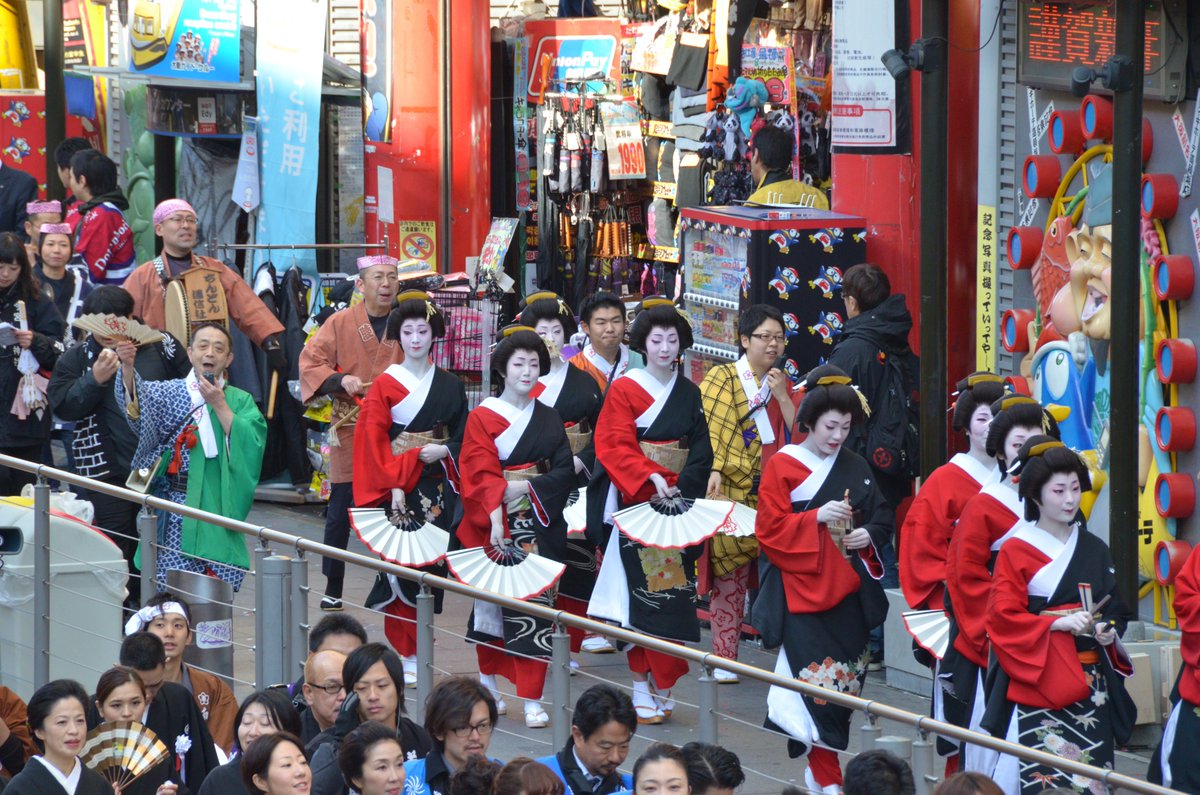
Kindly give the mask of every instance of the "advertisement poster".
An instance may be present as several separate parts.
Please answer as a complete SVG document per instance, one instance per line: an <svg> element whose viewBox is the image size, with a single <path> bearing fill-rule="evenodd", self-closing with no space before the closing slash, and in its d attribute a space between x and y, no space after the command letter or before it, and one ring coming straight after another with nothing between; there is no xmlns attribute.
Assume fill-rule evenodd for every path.
<svg viewBox="0 0 1200 795"><path fill-rule="evenodd" d="M529 45L527 94L529 101L539 101L543 92L562 92L570 82L578 84L584 79L599 75L604 79L594 79L587 83L588 94L606 93L618 86L620 81L618 43L622 27L616 19L583 18L578 19L550 19L526 22L526 34Z"/></svg>
<svg viewBox="0 0 1200 795"><path fill-rule="evenodd" d="M231 83L240 82L240 0L130 0L129 17L130 68L136 73L161 77ZM295 20L285 12L279 19Z"/></svg>
<svg viewBox="0 0 1200 795"><path fill-rule="evenodd" d="M611 180L628 179L644 179L646 175L645 148L642 133L639 112L634 104L623 102L605 102L600 105L601 115L604 127L608 158L608 175Z"/></svg>
<svg viewBox="0 0 1200 795"><path fill-rule="evenodd" d="M762 81L767 90L769 102L773 105L782 105L790 107L792 103L792 92L791 87L795 82L793 76L793 54L791 49L780 47L755 47L747 46L742 48L742 76Z"/></svg>
<svg viewBox="0 0 1200 795"><path fill-rule="evenodd" d="M253 96L242 92L218 92L188 89L176 89L153 85L147 87L146 95L147 111L147 128L156 133L187 137L200 136L226 138L237 138L243 134L242 119L247 110L247 102L253 100Z"/></svg>
<svg viewBox="0 0 1200 795"><path fill-rule="evenodd" d="M257 117L248 116L243 118L243 131L236 174L231 196L231 200L245 211L250 212L259 206L260 200L259 166L257 128Z"/></svg>
<svg viewBox="0 0 1200 795"><path fill-rule="evenodd" d="M367 0L363 5L362 21L364 102L363 113L366 141L390 143L392 139L392 69L391 46L392 37L391 20L391 3L384 0Z"/></svg>
<svg viewBox="0 0 1200 795"><path fill-rule="evenodd" d="M891 147L897 145L896 122L896 82L881 61L881 55L895 46L895 1L889 0L833 0L833 26L832 145L851 147ZM863 19L870 19L873 24L862 24Z"/></svg>

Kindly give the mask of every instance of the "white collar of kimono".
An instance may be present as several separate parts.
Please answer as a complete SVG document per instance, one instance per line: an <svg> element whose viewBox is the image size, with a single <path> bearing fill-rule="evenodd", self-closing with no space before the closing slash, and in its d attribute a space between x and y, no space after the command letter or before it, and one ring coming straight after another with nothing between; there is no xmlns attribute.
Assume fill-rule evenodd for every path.
<svg viewBox="0 0 1200 795"><path fill-rule="evenodd" d="M418 376L400 364L393 364L384 370L386 374L394 379L407 390L408 394L398 403L391 407L390 411L393 422L407 426L424 405L430 391L436 367L430 366L423 376Z"/></svg>
<svg viewBox="0 0 1200 795"><path fill-rule="evenodd" d="M949 463L954 465L961 469L979 484L981 488L998 483L1000 472L998 462L992 459L989 466L968 453L957 453L950 459Z"/></svg>
<svg viewBox="0 0 1200 795"><path fill-rule="evenodd" d="M210 459L216 458L218 454L217 442L211 414L207 409L206 403L200 392L199 379L194 369L186 377L186 384L190 398L199 438L205 458Z"/></svg>
<svg viewBox="0 0 1200 795"><path fill-rule="evenodd" d="M565 383L568 368L572 365L561 366L557 371L553 370L538 379L542 389L537 399L549 407L554 407Z"/></svg>
<svg viewBox="0 0 1200 795"><path fill-rule="evenodd" d="M1023 522L1013 536L1028 543L1050 559L1030 580L1027 587L1028 594L1033 597L1050 598L1057 589L1062 577L1078 543L1079 529L1078 525L1073 525L1071 534L1065 542L1058 539L1032 522Z"/></svg>
<svg viewBox="0 0 1200 795"><path fill-rule="evenodd" d="M1023 503L1016 491L1003 482L998 481L981 489L981 493L986 494L998 502L1014 516L1013 525L999 538L991 544L991 551L998 551L1003 544L1019 530L1025 520Z"/></svg>
<svg viewBox="0 0 1200 795"><path fill-rule="evenodd" d="M590 342L585 345L583 352L587 359L604 374L609 383L626 374L629 368L629 348L625 343L620 344L617 361L615 365L608 362L604 357L597 353Z"/></svg>
<svg viewBox="0 0 1200 795"><path fill-rule="evenodd" d="M33 757L44 765L68 795L72 795L76 792L81 779L83 766L78 758L74 759L75 763L71 773L64 776L60 770L41 755Z"/></svg>
<svg viewBox="0 0 1200 795"><path fill-rule="evenodd" d="M489 397L482 401L480 406L488 409L499 415L509 422L509 427L494 439L500 460L507 459L524 433L532 417L537 401L532 399L524 409L519 409L511 404L497 397Z"/></svg>
<svg viewBox="0 0 1200 795"><path fill-rule="evenodd" d="M790 493L790 498L793 502L804 501L811 501L826 480L838 457L841 448L835 453L822 459L819 455L800 444L789 444L778 451L789 456L803 465L810 471L810 475Z"/></svg>
<svg viewBox="0 0 1200 795"><path fill-rule="evenodd" d="M678 371L674 372L670 380L664 384L643 368L627 372L626 377L630 378L642 388L652 399L652 404L645 412L636 419L635 423L638 428L645 429L649 428L661 413L669 396L673 389L678 378Z"/></svg>
<svg viewBox="0 0 1200 795"><path fill-rule="evenodd" d="M736 363L736 372L744 393L748 402L748 414L752 416L756 425L760 442L765 445L771 444L776 440L770 422L766 407L770 399L770 387L765 377L760 387L757 382L755 375L744 353Z"/></svg>

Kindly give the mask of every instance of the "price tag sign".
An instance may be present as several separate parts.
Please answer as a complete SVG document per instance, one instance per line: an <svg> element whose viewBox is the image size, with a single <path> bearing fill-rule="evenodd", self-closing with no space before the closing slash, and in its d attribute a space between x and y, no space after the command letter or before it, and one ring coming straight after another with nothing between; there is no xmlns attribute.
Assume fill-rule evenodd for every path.
<svg viewBox="0 0 1200 795"><path fill-rule="evenodd" d="M609 178L613 180L628 179L644 179L646 175L645 152L640 122L636 106L630 103L620 102L607 102L601 104L601 112L604 128L608 159Z"/></svg>

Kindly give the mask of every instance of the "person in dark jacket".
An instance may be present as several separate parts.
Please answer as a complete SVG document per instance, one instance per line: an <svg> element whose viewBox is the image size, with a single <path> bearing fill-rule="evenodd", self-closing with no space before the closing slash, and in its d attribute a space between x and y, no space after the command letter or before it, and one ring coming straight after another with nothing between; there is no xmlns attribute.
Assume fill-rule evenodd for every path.
<svg viewBox="0 0 1200 795"><path fill-rule="evenodd" d="M301 726L299 716L287 695L281 688L254 692L242 702L234 720L235 738L233 745L233 757L227 762L214 770L205 780L197 795L251 795L244 783L242 765L247 750L261 737L279 733L298 736Z"/></svg>
<svg viewBox="0 0 1200 795"><path fill-rule="evenodd" d="M879 409L886 399L890 382L888 357L911 357L908 339L913 323L903 294L892 294L888 276L878 265L863 263L848 268L843 277L843 295L848 319L829 359L829 363L845 371L868 401L873 413L849 438L846 445L870 464L880 491L890 507L895 510L912 492L913 480L880 470L866 446L872 422L879 420ZM900 586L894 543L888 543L878 551L884 565L883 588L894 588ZM876 671L882 667L883 651L882 626L872 631L869 670Z"/></svg>
<svg viewBox="0 0 1200 795"><path fill-rule="evenodd" d="M476 756L486 756L497 718L496 702L490 691L474 678L456 676L443 679L434 689L426 702L425 725L433 739L434 747L426 755L405 763L405 795L452 795L451 777L466 766L469 759Z"/></svg>
<svg viewBox="0 0 1200 795"><path fill-rule="evenodd" d="M632 789L632 777L617 770L628 757L631 741L638 724L632 700L629 695L609 685L599 684L586 690L576 702L573 714L570 739L558 753L536 760L547 767L564 782L568 795L604 795Z"/></svg>
<svg viewBox="0 0 1200 795"><path fill-rule="evenodd" d="M313 795L344 795L347 790L337 761L342 740L351 731L365 721L374 721L395 727L407 760L419 760L429 753L435 746L429 734L404 714L404 678L402 660L396 652L381 643L369 643L354 651L348 656L342 670L342 680L347 694L334 725L316 736L306 747L313 775L312 788Z"/></svg>
<svg viewBox="0 0 1200 795"><path fill-rule="evenodd" d="M25 205L38 199L38 189L37 180L31 175L4 163L0 163L0 232L21 233L27 213Z"/></svg>
<svg viewBox="0 0 1200 795"><path fill-rule="evenodd" d="M0 347L0 452L32 462L40 462L45 442L49 436L51 416L45 395L46 381L38 372L52 369L63 350L64 323L53 302L41 289L35 280L23 241L15 233L0 233L0 325ZM24 485L34 483L33 474L0 466L0 496L18 495Z"/></svg>
<svg viewBox="0 0 1200 795"><path fill-rule="evenodd" d="M118 363L116 352L120 339L91 335L62 355L55 364L48 388L50 408L59 419L75 423L72 446L74 469L79 475L123 487L130 473L130 462L137 445L137 438L126 418L124 407L117 399L114 387ZM131 573L135 572L134 557L138 545L136 519L140 505L96 492L84 495L95 507L94 525L106 532L122 551ZM184 346L165 332L162 341L138 346L135 363L138 375L149 381L184 378L192 367ZM83 314L103 314L129 319L133 313L133 300L129 293L118 286L102 285L89 292L83 304ZM127 604L135 609L141 605L140 580L131 576Z"/></svg>

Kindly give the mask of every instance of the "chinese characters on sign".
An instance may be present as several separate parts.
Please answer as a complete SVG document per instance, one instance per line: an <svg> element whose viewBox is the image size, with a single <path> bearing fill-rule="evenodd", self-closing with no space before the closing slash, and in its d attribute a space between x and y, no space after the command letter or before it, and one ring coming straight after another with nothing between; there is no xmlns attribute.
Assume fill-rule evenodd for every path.
<svg viewBox="0 0 1200 795"><path fill-rule="evenodd" d="M880 60L882 53L895 47L895 0L833 0L833 26L832 145L854 147L890 147L896 145L896 83Z"/></svg>
<svg viewBox="0 0 1200 795"><path fill-rule="evenodd" d="M646 175L645 154L641 126L636 106L630 103L620 102L603 102L600 107L604 128L608 158L609 179L644 179Z"/></svg>
<svg viewBox="0 0 1200 795"><path fill-rule="evenodd" d="M978 210L977 233L978 237L977 266L977 304L976 337L977 341L976 370L995 371L995 319L996 235L996 213L994 207L979 205Z"/></svg>
<svg viewBox="0 0 1200 795"><path fill-rule="evenodd" d="M135 72L162 77L230 83L240 82L240 31L241 17L239 0L160 0L160 2L130 2L129 18L130 66Z"/></svg>

